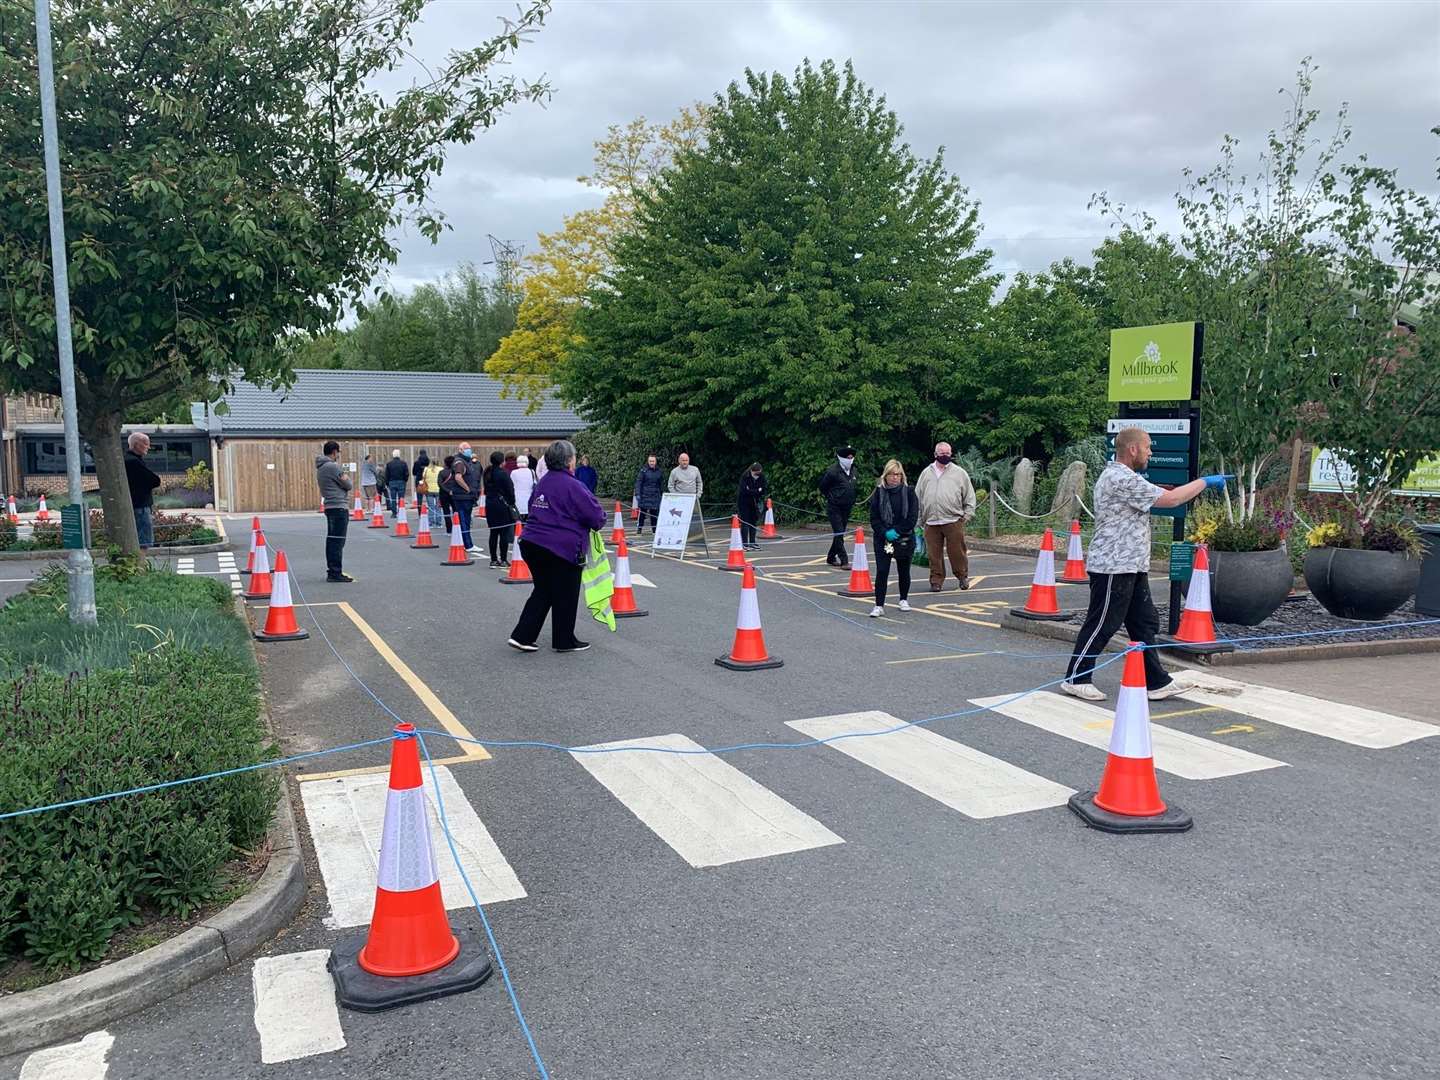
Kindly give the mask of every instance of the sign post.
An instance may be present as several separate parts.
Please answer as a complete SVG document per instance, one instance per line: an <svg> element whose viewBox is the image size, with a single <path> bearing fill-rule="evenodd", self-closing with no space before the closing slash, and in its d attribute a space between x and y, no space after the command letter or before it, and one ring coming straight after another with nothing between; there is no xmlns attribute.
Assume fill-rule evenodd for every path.
<svg viewBox="0 0 1440 1080"><path fill-rule="evenodd" d="M676 554L683 561L684 555L697 506L697 497L692 493L664 493L658 512L658 520L654 525L654 531L650 554L653 559L656 552L662 551ZM702 521L701 530L701 540L707 556L709 552Z"/></svg>
<svg viewBox="0 0 1440 1080"><path fill-rule="evenodd" d="M1170 489L1197 478L1200 452L1200 397L1203 345L1203 322L1183 322L1112 330L1109 363L1108 399L1118 403L1119 417L1107 422L1108 459L1113 460L1115 435L1124 427L1141 427L1152 435L1152 458L1146 473L1151 482ZM1151 511L1153 515L1172 518L1172 548L1168 626L1170 635L1178 631L1183 581L1189 576L1194 546L1184 544L1185 506ZM1178 576L1175 547L1192 548L1179 556L1186 563ZM1135 403L1164 403L1168 405L1135 405Z"/></svg>

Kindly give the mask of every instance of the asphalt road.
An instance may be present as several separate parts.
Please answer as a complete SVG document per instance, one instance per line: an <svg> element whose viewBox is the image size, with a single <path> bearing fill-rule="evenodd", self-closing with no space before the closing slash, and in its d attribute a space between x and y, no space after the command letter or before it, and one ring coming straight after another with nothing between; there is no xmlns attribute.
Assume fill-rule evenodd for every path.
<svg viewBox="0 0 1440 1080"><path fill-rule="evenodd" d="M698 867L569 753L492 746L493 757L445 765L525 895L486 908L551 1077L902 1080L924 1077L1146 1078L1433 1077L1440 1048L1435 822L1440 819L1440 737L1373 749L1240 713L1220 699L1157 702L1156 724L1270 758L1272 767L1201 781L1162 772L1162 792L1196 818L1188 834L1117 837L1088 830L1062 805L975 817L901 782L898 770L924 771L954 742L999 760L982 765L1084 790L1099 782L1106 751L994 712L974 712L926 725L951 744L930 744L888 773L833 747L743 750L720 759L834 838L798 850ZM569 746L682 734L704 747L804 740L791 722L876 709L905 721L969 711L971 699L1022 692L1060 677L1058 644L995 629L995 611L1023 599L1031 568L1021 557L977 556L971 592L931 594L920 579L913 614L868 620L868 603L834 596L845 577L823 566L824 542L809 538L762 551L759 597L767 642L783 669L735 674L713 664L732 639L740 581L710 566L632 555L632 568L657 586L635 590L651 616L581 633L596 644L584 655L518 654L503 644L527 590L499 585L484 560L458 570L381 532L356 529L345 552L355 585L325 585L318 514L266 518L267 537L287 552L306 611L309 641L264 646L265 682L287 751L321 749L387 733L393 721L359 681L400 717L438 730L435 703L481 740L545 740ZM249 961L161 1005L110 1025L109 1077L522 1077L538 1075L499 977L469 994L382 1014L338 1013L313 987L291 1007L300 1043L328 1032L345 1045L267 1065L286 1041L257 1032L255 965ZM262 962L329 949L341 934L304 813L312 883L306 913L262 954ZM679 829L689 817L685 801L726 797L671 771L656 817ZM380 766L383 747L314 759L298 775ZM345 777L299 782L311 791L360 782ZM432 735L431 752L449 758L463 748ZM479 927L474 909L451 911L457 928ZM23 1058L0 1062L2 1080L21 1075ZM1110 692L1120 680L1117 663L1096 678ZM1083 603L1082 589L1067 588L1061 602ZM437 861L451 861L437 834Z"/></svg>

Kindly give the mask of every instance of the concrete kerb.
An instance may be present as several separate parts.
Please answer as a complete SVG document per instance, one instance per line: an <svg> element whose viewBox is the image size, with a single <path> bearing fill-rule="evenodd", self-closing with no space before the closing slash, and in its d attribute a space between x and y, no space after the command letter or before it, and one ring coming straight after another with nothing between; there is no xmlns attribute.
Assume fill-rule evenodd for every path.
<svg viewBox="0 0 1440 1080"><path fill-rule="evenodd" d="M270 856L264 871L247 894L180 935L125 959L48 986L0 998L0 1057L21 1053L86 1032L172 996L248 956L290 923L306 899L305 871L288 784L283 784L269 833ZM267 702L264 706L267 728L274 731ZM243 602L235 601L241 617L248 619Z"/></svg>
<svg viewBox="0 0 1440 1080"><path fill-rule="evenodd" d="M1160 650L1162 659L1166 666L1197 669L1381 656L1440 652L1440 638L1416 638L1290 646L1203 655L1179 655L1173 650ZM1080 628L1072 623L1039 623L1019 618L1007 612L999 616L1002 628L1074 643ZM1116 637L1106 651L1121 651Z"/></svg>
<svg viewBox="0 0 1440 1080"><path fill-rule="evenodd" d="M144 554L148 557L162 556L170 557L222 552L230 549L230 545L226 539L212 543L189 545L144 548ZM68 549L48 549L35 551L0 552L0 562L7 561L50 560L62 562L68 558ZM90 548L91 557L105 556L105 549Z"/></svg>

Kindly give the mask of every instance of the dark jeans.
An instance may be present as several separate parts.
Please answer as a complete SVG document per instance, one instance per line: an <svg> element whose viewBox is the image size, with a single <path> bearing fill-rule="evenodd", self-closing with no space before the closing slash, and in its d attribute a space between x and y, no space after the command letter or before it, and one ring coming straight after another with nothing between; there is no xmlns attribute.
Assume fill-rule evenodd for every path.
<svg viewBox="0 0 1440 1080"><path fill-rule="evenodd" d="M653 536L653 534L658 523L658 517L659 505L650 506L641 505L637 529L637 536L642 533L648 517Z"/></svg>
<svg viewBox="0 0 1440 1080"><path fill-rule="evenodd" d="M876 606L884 606L886 597L889 573L893 561L897 570L899 596L899 600L907 600L911 582L911 556L898 557L888 554L885 550L885 541L882 536L875 539L876 574L874 579L875 601Z"/></svg>
<svg viewBox="0 0 1440 1080"><path fill-rule="evenodd" d="M522 537L519 542L520 552L532 574L534 585L511 636L521 644L535 644L548 613L551 620L552 645L556 648L570 648L576 643L575 624L581 585L582 566L575 561L564 559L545 548Z"/></svg>
<svg viewBox="0 0 1440 1080"><path fill-rule="evenodd" d="M464 546L468 549L473 546L471 531L473 513L477 500L456 498L452 496L453 513L458 513Z"/></svg>
<svg viewBox="0 0 1440 1080"><path fill-rule="evenodd" d="M402 481L389 481L387 485L387 500L388 508L392 515L396 513L399 499L404 497L407 487L407 483Z"/></svg>
<svg viewBox="0 0 1440 1080"><path fill-rule="evenodd" d="M742 544L747 545L754 545L757 541L758 519L760 515L755 508L737 507L741 530Z"/></svg>
<svg viewBox="0 0 1440 1080"><path fill-rule="evenodd" d="M349 521L349 514L342 508L326 508L325 515L327 520L326 559L327 576L338 576L343 570L342 561Z"/></svg>
<svg viewBox="0 0 1440 1080"><path fill-rule="evenodd" d="M489 541L490 560L503 562L509 559L509 550L513 536L514 525L490 526Z"/></svg>
<svg viewBox="0 0 1440 1080"><path fill-rule="evenodd" d="M837 559L843 564L848 563L848 555L846 545L849 518L851 507L838 508L833 506L827 506L827 512L829 523L832 533L832 542L827 557L827 562L832 562Z"/></svg>
<svg viewBox="0 0 1440 1080"><path fill-rule="evenodd" d="M1146 573L1107 574L1091 572L1089 607L1067 669L1067 680L1073 683L1090 683L1097 659L1123 622L1132 640L1154 645L1159 629L1159 617L1152 598ZM1172 680L1161 664L1156 649L1147 649L1143 652L1147 689L1154 690L1168 685Z"/></svg>

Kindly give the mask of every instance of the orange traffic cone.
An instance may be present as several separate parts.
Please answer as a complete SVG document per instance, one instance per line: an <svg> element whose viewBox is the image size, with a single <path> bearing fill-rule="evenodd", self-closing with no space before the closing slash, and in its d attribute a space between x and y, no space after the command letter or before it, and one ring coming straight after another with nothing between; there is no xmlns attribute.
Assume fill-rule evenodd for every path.
<svg viewBox="0 0 1440 1080"><path fill-rule="evenodd" d="M753 566L747 564L743 569L742 586L735 635L731 654L715 659L716 664L731 670L757 670L782 667L783 661L768 654L763 637Z"/></svg>
<svg viewBox="0 0 1440 1080"><path fill-rule="evenodd" d="M614 545L619 545L623 540L625 535L623 524L623 512L621 502L617 500L614 504L614 512L612 533L609 542Z"/></svg>
<svg viewBox="0 0 1440 1080"><path fill-rule="evenodd" d="M732 514L729 548L726 563L721 569L728 571L743 571L748 566L742 541L739 517Z"/></svg>
<svg viewBox="0 0 1440 1080"><path fill-rule="evenodd" d="M423 507L418 517L418 531L416 537L416 542L409 546L413 548L434 548L438 546L433 539L430 530L428 513Z"/></svg>
<svg viewBox="0 0 1440 1080"><path fill-rule="evenodd" d="M261 530L259 517L255 515L252 519L251 537L246 567L241 573L252 574L254 570L257 544L257 538Z"/></svg>
<svg viewBox="0 0 1440 1080"><path fill-rule="evenodd" d="M255 631L253 636L259 641L301 640L309 637L308 631L298 627L290 594L287 560L283 551L277 551L270 601L263 630Z"/></svg>
<svg viewBox="0 0 1440 1080"><path fill-rule="evenodd" d="M415 727L403 722L395 727L373 915L363 943L357 936L336 945L327 964L337 985L337 997L346 1008L372 1012L475 988L492 974L488 952L467 934L455 935L449 925L428 827L428 812Z"/></svg>
<svg viewBox="0 0 1440 1080"><path fill-rule="evenodd" d="M1088 575L1086 569L1082 541L1080 520L1074 519L1071 526L1066 564L1058 580L1065 583L1088 583Z"/></svg>
<svg viewBox="0 0 1440 1080"><path fill-rule="evenodd" d="M1132 642L1126 655L1107 761L1098 792L1078 792L1069 799L1070 808L1092 827L1111 832L1176 832L1189 830L1194 823L1189 814L1174 805L1167 806L1160 796L1154 767L1145 671L1141 645Z"/></svg>
<svg viewBox="0 0 1440 1080"><path fill-rule="evenodd" d="M868 564L868 557L863 528L856 528L850 578L847 587L836 591L840 595L850 597L868 597L874 595L874 587Z"/></svg>
<svg viewBox="0 0 1440 1080"><path fill-rule="evenodd" d="M357 493L355 496L353 509L351 515L351 519L357 521L364 521L366 517L363 506L363 500L361 494Z"/></svg>
<svg viewBox="0 0 1440 1080"><path fill-rule="evenodd" d="M473 564L474 559L470 557L463 540L459 514L455 511L452 515L452 524L448 556L441 564L445 566L464 566Z"/></svg>
<svg viewBox="0 0 1440 1080"><path fill-rule="evenodd" d="M393 534L393 538L408 538L413 535L408 522L408 514L405 501L402 497L398 502L396 528Z"/></svg>
<svg viewBox="0 0 1440 1080"><path fill-rule="evenodd" d="M623 533L619 540L616 557L611 604L612 613L618 618L623 618L647 616L649 612L638 608L633 591L627 546Z"/></svg>
<svg viewBox="0 0 1440 1080"><path fill-rule="evenodd" d="M50 517L46 501L45 493L41 493L39 500L39 504L37 514L37 521L43 523L49 521Z"/></svg>
<svg viewBox="0 0 1440 1080"><path fill-rule="evenodd" d="M482 487L479 493L476 507L474 513L474 517L484 517L486 512L486 498Z"/></svg>
<svg viewBox="0 0 1440 1080"><path fill-rule="evenodd" d="M1178 644L1183 652L1198 654L1206 654L1234 651L1233 644L1218 642L1212 609L1210 573L1208 563L1208 551L1205 544L1196 546L1191 580L1176 634L1164 640Z"/></svg>
<svg viewBox="0 0 1440 1080"><path fill-rule="evenodd" d="M638 521L640 516L640 508L637 502L632 501L631 514L631 521Z"/></svg>
<svg viewBox="0 0 1440 1080"><path fill-rule="evenodd" d="M7 508L7 517L10 523L17 524L19 520L16 502L14 495L8 495Z"/></svg>
<svg viewBox="0 0 1440 1080"><path fill-rule="evenodd" d="M256 530L254 563L248 587L242 595L246 600L269 599L272 592L272 577L266 544L262 531Z"/></svg>
<svg viewBox="0 0 1440 1080"><path fill-rule="evenodd" d="M378 493L372 507L372 511L370 523L367 527L371 529L383 529L387 528L383 520L383 503Z"/></svg>
<svg viewBox="0 0 1440 1080"><path fill-rule="evenodd" d="M773 510L773 504L771 499L767 497L765 512L760 537L767 539L779 539L780 537L777 531Z"/></svg>
<svg viewBox="0 0 1440 1080"><path fill-rule="evenodd" d="M1044 533L1030 592L1024 608L1011 608L1011 613L1016 616L1039 621L1067 620L1069 614L1059 611L1054 569L1054 546L1053 531L1047 527Z"/></svg>
<svg viewBox="0 0 1440 1080"><path fill-rule="evenodd" d="M503 584L511 585L520 584L529 584L533 582L533 578L521 553L519 542L523 529L523 523L515 522L515 543L513 547L508 574L498 580Z"/></svg>

